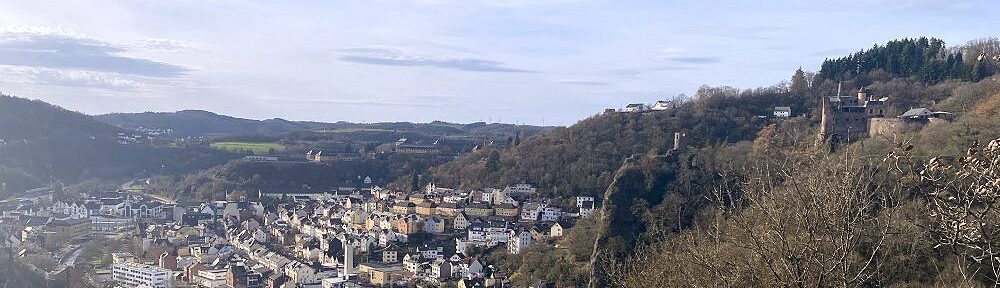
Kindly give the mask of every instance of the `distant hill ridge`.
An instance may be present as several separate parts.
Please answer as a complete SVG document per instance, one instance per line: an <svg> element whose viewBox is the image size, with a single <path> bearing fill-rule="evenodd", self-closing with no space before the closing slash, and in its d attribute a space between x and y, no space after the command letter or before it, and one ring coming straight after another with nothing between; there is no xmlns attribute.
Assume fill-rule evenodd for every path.
<svg viewBox="0 0 1000 288"><path fill-rule="evenodd" d="M233 117L202 110L182 110L174 112L113 113L93 116L96 120L119 127L134 130L171 130L170 136L181 137L200 136L214 134L248 134L275 135L298 131L320 130L357 129L374 129L398 131L402 132L411 131L432 131L436 134L476 134L489 133L493 130L502 129L506 130L524 127L533 130L547 130L547 127L495 123L491 124L480 122L465 124L459 124L436 121L428 123L394 122L370 123L354 123L342 121L333 123L309 121L294 121L278 118L259 120Z"/></svg>
<svg viewBox="0 0 1000 288"><path fill-rule="evenodd" d="M122 129L108 124L96 121L89 116L78 112L70 111L54 105L38 100L33 100L0 94L0 139L6 139L6 141L26 139L30 140L56 138L87 138L92 137L106 139L115 138Z"/></svg>
<svg viewBox="0 0 1000 288"><path fill-rule="evenodd" d="M0 94L0 200L31 188L56 182L73 183L89 178L118 179L155 172L162 173L178 173L210 167L229 160L232 156L208 147L184 147L170 148L154 147L130 138L134 133L96 120L90 116L69 110L38 100L33 100Z"/></svg>

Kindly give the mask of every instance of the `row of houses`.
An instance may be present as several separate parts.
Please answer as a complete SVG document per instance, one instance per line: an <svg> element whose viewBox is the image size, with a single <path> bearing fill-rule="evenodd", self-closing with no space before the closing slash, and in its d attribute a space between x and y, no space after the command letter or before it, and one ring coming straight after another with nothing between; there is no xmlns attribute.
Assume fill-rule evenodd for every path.
<svg viewBox="0 0 1000 288"><path fill-rule="evenodd" d="M663 111L668 111L673 109L677 107L679 103L673 100L660 100L651 105L646 104L642 103L635 103L627 104L624 108L619 110L613 109L607 109L606 112L638 113L650 112Z"/></svg>

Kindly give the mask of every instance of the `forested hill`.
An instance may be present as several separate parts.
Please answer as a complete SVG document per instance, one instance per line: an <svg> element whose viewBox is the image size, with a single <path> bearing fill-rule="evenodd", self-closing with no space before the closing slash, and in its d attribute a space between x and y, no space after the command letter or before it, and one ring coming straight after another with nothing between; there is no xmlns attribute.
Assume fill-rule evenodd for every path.
<svg viewBox="0 0 1000 288"><path fill-rule="evenodd" d="M157 148L145 144L141 135L97 121L86 115L68 110L40 101L8 96L0 96L0 199L28 189L59 182L71 184L84 179L96 178L115 179L150 172L184 172L216 165L233 156L205 148Z"/></svg>
<svg viewBox="0 0 1000 288"><path fill-rule="evenodd" d="M93 120L90 116L80 113L69 111L41 101L27 99L4 95L0 95L0 139L10 142L17 140L30 140L60 138L96 138L104 140L117 138L117 133L124 131L117 127Z"/></svg>
<svg viewBox="0 0 1000 288"><path fill-rule="evenodd" d="M421 180L448 186L476 189L525 182L539 186L541 193L564 199L557 203L572 210L572 196L589 195L604 200L586 239L565 249L529 251L510 259L498 256L498 266L513 273L514 284L529 285L542 280L560 286L643 287L729 286L765 287L817 283L821 286L924 286L970 280L991 284L990 276L960 276L958 265L945 249L936 249L925 224L932 221L922 198L917 168L933 157L959 158L974 141L985 143L1000 136L1000 79L990 71L973 79L963 74L993 62L986 56L951 67L964 72L928 78L911 68L897 72L882 64L857 72L836 71L829 63L858 63L851 55L845 60L828 60L820 74L796 70L788 82L764 88L744 90L727 87L702 87L692 99L669 111L641 113L604 113L503 148L487 147L454 162L429 169ZM818 104L821 97L835 94L839 83L850 93L863 86L878 97L889 97L887 117L894 117L913 107L950 112L949 120L926 126L906 126L896 133L846 144L817 142ZM881 215L879 211L857 212L876 196L855 194L871 189L894 193L892 207L878 206L897 214ZM893 219L891 233L877 234L869 223L836 223L867 212ZM951 48L939 47L931 63L948 63L949 51L968 51L1000 43L991 39ZM919 39L895 41L864 56L900 59L897 43L922 43ZM687 134L687 150L669 152L675 131ZM842 269L868 278L843 280L821 272ZM792 106L792 120L769 117L775 106ZM858 235L857 243L825 243L847 234ZM992 263L969 263L966 271L987 271ZM592 258L582 259L577 251L593 248ZM868 265L856 255L876 259L877 265ZM756 193L756 199L746 200L744 191ZM773 265L798 270L766 270ZM887 235L884 242L871 235ZM874 253L869 245L882 245Z"/></svg>
<svg viewBox="0 0 1000 288"><path fill-rule="evenodd" d="M771 114L775 106L792 106L794 111L804 111L807 99L781 87L742 91L732 88L717 88L703 87L694 100L682 104L674 110L644 113L606 113L585 119L569 127L557 129L504 148L489 147L475 152L458 161L439 166L429 171L430 179L444 186L457 186L467 188L496 187L523 182L534 184L542 188L542 193L552 196L567 196L584 195L597 196L606 189L622 160L633 154L664 153L673 147L674 132L686 133L688 144L694 147L702 147L753 139L760 128L770 121L758 116Z"/></svg>
<svg viewBox="0 0 1000 288"><path fill-rule="evenodd" d="M585 119L569 127L556 129L549 133L529 138L511 147L483 149L454 162L430 169L428 179L442 185L469 188L494 187L523 182L535 184L551 195L565 196L584 195L596 196L606 189L622 160L632 154L661 153L672 146L674 132L685 133L691 147L710 147L754 139L760 129L772 121L768 117L776 106L790 106L793 116L804 116L809 123L818 123L819 97L835 94L839 83L847 90L866 87L879 97L889 97L887 115L899 115L911 108L920 107L939 108L945 111L969 109L971 104L948 98L956 93L981 95L965 84L995 74L996 63L1000 42L995 39L978 40L950 48L938 39L919 38L898 40L844 57L825 61L819 74L799 70L792 74L791 80L769 87L742 90L730 87L701 87L693 99L668 112L632 113L607 113ZM968 58L962 54L987 55Z"/></svg>
<svg viewBox="0 0 1000 288"><path fill-rule="evenodd" d="M228 116L200 110L185 110L174 112L117 113L94 116L97 120L120 127L133 130L157 131L170 131L168 136L179 137L201 136L211 134L247 135L249 134L274 136L299 131L347 131L370 130L408 132L430 135L488 135L499 134L512 135L522 129L531 134L547 130L547 127L543 127L495 123L491 124L483 123L457 124L437 121L428 123L393 122L373 123L352 123L343 121L334 123L303 121L292 121L278 118L262 120L247 119Z"/></svg>
<svg viewBox="0 0 1000 288"><path fill-rule="evenodd" d="M823 78L836 81L849 80L859 80L863 82L870 82L872 77L895 77L899 78L912 77L928 84L933 84L948 80L978 81L996 73L1000 59L1000 43L995 39L988 39L972 41L964 45L949 49L942 40L934 38L917 38L891 41L884 45L877 45L867 50L858 52L848 56L823 61L819 75Z"/></svg>
<svg viewBox="0 0 1000 288"><path fill-rule="evenodd" d="M97 120L117 126L134 130L145 129L171 130L172 134L179 137L196 136L208 134L261 134L272 135L293 131L323 129L333 127L331 123L295 122L282 119L257 120L232 117L201 110L184 110L175 112L116 113L94 116Z"/></svg>

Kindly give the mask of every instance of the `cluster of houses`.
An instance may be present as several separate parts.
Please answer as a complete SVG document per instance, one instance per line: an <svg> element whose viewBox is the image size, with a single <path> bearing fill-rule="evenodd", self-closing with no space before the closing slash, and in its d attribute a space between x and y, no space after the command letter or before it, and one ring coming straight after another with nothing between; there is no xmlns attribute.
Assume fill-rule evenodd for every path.
<svg viewBox="0 0 1000 288"><path fill-rule="evenodd" d="M53 199L53 191L49 188L39 188L26 191L20 198L4 201L0 221L7 243L20 247L26 244L36 244L39 248L53 249L72 241L83 241L88 239L94 234L110 235L134 232L137 222L145 220L159 221L172 217L175 207L129 194L123 191L117 192L107 192L73 201Z"/></svg>
<svg viewBox="0 0 1000 288"><path fill-rule="evenodd" d="M431 183L419 191L405 192L376 187L282 199L266 198L261 202L251 202L238 192L227 196L227 200L188 205L158 202L122 191L101 193L74 201L54 198L51 190L39 189L27 192L16 201L6 201L0 223L0 234L7 244L22 250L49 251L65 250L70 243L81 243L97 234L126 236L141 243L141 249L114 254L109 281L119 286L169 287L178 286L219 287L323 287L411 285L417 283L466 287L501 287L508 284L505 274L480 258L482 252L496 248L515 255L534 245L551 245L552 239L563 237L578 218L590 216L595 210L594 197L578 197L572 206L561 207L537 195L537 189L528 184L468 191L438 187Z"/></svg>
<svg viewBox="0 0 1000 288"><path fill-rule="evenodd" d="M651 105L643 103L634 103L628 104L623 108L619 110L617 109L610 108L605 111L607 113L617 112L626 113L641 113L663 111L668 111L673 109L677 107L678 103L672 100L660 100Z"/></svg>
<svg viewBox="0 0 1000 288"><path fill-rule="evenodd" d="M278 205L258 218L229 219L226 234L227 241L255 263L256 271L284 271L290 283L301 285L320 283L338 271L336 279L350 283L361 283L379 286L412 283L459 283L495 286L506 282L495 269L470 252L473 247L491 248L498 246L512 254L520 253L531 245L564 235L564 231L573 226L573 219L590 215L595 210L593 197L580 197L573 212L568 213L543 201L532 201L536 189L524 183L500 189L465 191L437 187L430 183L424 190L411 193L376 188L350 193L327 194ZM296 267L293 272L286 267Z"/></svg>
<svg viewBox="0 0 1000 288"><path fill-rule="evenodd" d="M149 137L146 134L138 132L120 132L116 133L118 144L123 145L129 145L141 143L146 143Z"/></svg>

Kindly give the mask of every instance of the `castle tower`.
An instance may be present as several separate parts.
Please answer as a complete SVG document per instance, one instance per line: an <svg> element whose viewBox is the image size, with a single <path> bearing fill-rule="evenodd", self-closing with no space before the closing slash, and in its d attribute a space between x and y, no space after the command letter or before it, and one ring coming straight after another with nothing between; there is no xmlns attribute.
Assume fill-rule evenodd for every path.
<svg viewBox="0 0 1000 288"><path fill-rule="evenodd" d="M863 87L859 89L857 96L859 105L863 105L867 102L868 98L867 88Z"/></svg>
<svg viewBox="0 0 1000 288"><path fill-rule="evenodd" d="M827 136L827 130L830 123L828 106L828 101L827 97L821 95L821 100L820 98L821 106L821 119L819 137L821 139L825 139ZM838 98L840 93L840 85L838 85Z"/></svg>
<svg viewBox="0 0 1000 288"><path fill-rule="evenodd" d="M687 145L686 142L686 133L676 132L675 131L674 136L673 150L681 150L685 149Z"/></svg>

